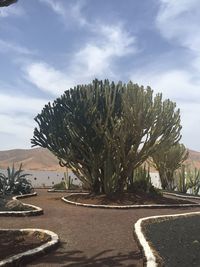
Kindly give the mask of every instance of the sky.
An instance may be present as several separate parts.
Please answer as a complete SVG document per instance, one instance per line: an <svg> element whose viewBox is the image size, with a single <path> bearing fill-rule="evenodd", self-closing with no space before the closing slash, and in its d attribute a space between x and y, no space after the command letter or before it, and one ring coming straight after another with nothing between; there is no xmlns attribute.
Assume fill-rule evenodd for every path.
<svg viewBox="0 0 200 267"><path fill-rule="evenodd" d="M95 0L19 0L16 4L0 9L0 150L6 150L18 148L31 148L30 140L36 125L34 118L42 109L44 105L62 95L64 91L78 84L89 84L94 78L103 79L108 79L116 82L121 81L125 83L131 81L140 85L151 86L155 94L162 91L164 99L169 98L176 103L181 112L182 136L181 142L191 149L200 151L200 22L200 0L194 0Z"/></svg>

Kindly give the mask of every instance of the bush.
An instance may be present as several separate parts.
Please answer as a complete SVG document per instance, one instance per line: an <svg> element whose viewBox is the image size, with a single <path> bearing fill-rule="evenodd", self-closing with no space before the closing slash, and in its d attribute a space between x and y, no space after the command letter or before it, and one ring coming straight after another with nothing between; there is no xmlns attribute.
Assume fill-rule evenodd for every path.
<svg viewBox="0 0 200 267"><path fill-rule="evenodd" d="M133 171L132 175L129 179L129 183L127 185L127 191L136 193L137 192L141 192L146 193L152 196L155 196L162 195L161 191L153 186L151 182L151 179L149 169L150 168L146 169L146 166L141 166L139 167Z"/></svg>
<svg viewBox="0 0 200 267"><path fill-rule="evenodd" d="M61 182L54 185L53 184L53 189L60 190L66 190L66 185L64 181L61 181Z"/></svg>
<svg viewBox="0 0 200 267"><path fill-rule="evenodd" d="M22 163L17 171L16 169L15 171L14 165L13 163L12 170L9 166L7 169L7 174L0 173L0 193L4 194L2 195L19 194L27 194L32 192L33 188L31 183L26 177L30 175L32 174L30 174L24 173L24 170L22 170Z"/></svg>
<svg viewBox="0 0 200 267"><path fill-rule="evenodd" d="M129 177L127 185L127 190L130 192L134 192L138 191L147 192L152 184L151 183L150 175L149 170L150 169L146 169L146 166L142 167L142 165L134 170L133 171L131 176Z"/></svg>

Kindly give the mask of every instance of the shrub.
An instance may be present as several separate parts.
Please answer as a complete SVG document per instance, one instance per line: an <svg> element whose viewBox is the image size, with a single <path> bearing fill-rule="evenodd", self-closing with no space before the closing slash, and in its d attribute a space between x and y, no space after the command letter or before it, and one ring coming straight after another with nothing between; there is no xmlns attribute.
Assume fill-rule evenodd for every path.
<svg viewBox="0 0 200 267"><path fill-rule="evenodd" d="M61 181L61 182L54 185L53 186L54 189L59 190L66 190L66 185L64 181Z"/></svg>
<svg viewBox="0 0 200 267"><path fill-rule="evenodd" d="M57 190L67 190L65 189L73 190L80 189L80 187L79 186L72 183L72 180L70 183L70 188L67 188L66 185L65 181L61 181L60 183L54 185L53 188Z"/></svg>
<svg viewBox="0 0 200 267"><path fill-rule="evenodd" d="M151 182L151 180L149 168L147 169L145 165L143 166L141 166L134 170L131 176L128 180L127 189L128 192L132 192L136 193L137 192L141 192L149 194L151 196L155 196L162 195L161 191L153 186Z"/></svg>
<svg viewBox="0 0 200 267"><path fill-rule="evenodd" d="M15 171L14 165L13 163L12 170L9 166L7 169L7 174L0 173L0 191L3 195L16 194L26 194L31 193L33 189L31 183L26 177L30 175L31 174L24 173L24 171L22 169L22 163L17 171L16 169Z"/></svg>

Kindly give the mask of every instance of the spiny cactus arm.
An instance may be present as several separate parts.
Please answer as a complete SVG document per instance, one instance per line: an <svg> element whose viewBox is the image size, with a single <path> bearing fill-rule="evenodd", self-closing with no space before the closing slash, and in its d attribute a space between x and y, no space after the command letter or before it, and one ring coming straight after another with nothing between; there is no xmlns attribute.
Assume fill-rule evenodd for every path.
<svg viewBox="0 0 200 267"><path fill-rule="evenodd" d="M8 6L17 2L17 0L0 0L0 7L4 7Z"/></svg>

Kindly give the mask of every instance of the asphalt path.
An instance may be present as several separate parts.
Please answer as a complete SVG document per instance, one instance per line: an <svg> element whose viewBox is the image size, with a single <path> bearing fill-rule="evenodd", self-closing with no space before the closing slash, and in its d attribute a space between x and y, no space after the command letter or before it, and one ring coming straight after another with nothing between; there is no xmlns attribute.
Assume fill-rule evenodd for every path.
<svg viewBox="0 0 200 267"><path fill-rule="evenodd" d="M33 261L25 266L48 266L52 267L59 266L67 266L73 267L77 266L84 267L106 267L110 266L143 267L143 257L141 252L137 245L133 235L133 230L134 224L139 218L156 215L182 213L196 211L200 211L199 207L192 208L142 209L116 210L92 208L80 207L64 203L61 199L61 197L68 194L58 193L49 193L45 190L37 190L38 196L25 199L21 201L38 206L44 209L44 215L29 217L0 217L0 228L40 228L53 231L59 235L61 243L57 250L51 252Z"/></svg>

